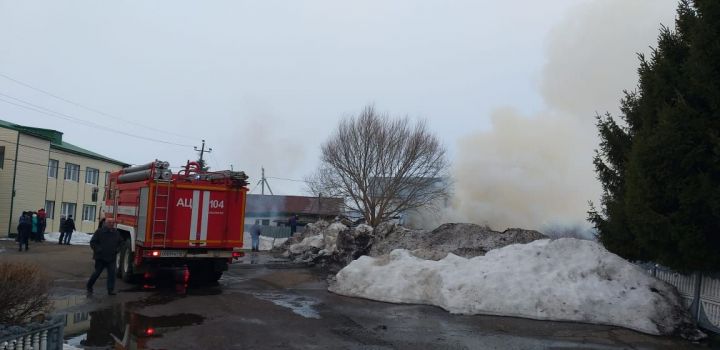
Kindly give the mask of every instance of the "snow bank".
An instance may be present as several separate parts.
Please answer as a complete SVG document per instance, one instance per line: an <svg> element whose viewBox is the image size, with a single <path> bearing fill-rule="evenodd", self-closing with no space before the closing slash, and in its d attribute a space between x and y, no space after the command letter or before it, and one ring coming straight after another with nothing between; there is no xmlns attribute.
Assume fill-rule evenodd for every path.
<svg viewBox="0 0 720 350"><path fill-rule="evenodd" d="M89 245L91 239L93 234L91 233L86 233L78 231L75 231L71 237L70 243L76 245ZM50 233L45 233L46 242L54 243L58 242L60 236L60 232L52 232Z"/></svg>
<svg viewBox="0 0 720 350"><path fill-rule="evenodd" d="M352 262L337 274L335 283L328 290L340 294L389 302L431 304L459 314L487 314L547 320L573 321L620 326L651 334L688 334L696 331L674 288L649 276L640 268L609 252L595 242L567 238L555 240L538 240L528 244L516 244L489 251L486 255L468 259L451 254L438 261L420 259L406 250L394 250L390 254L377 258L363 256Z"/></svg>
<svg viewBox="0 0 720 350"><path fill-rule="evenodd" d="M304 260L318 256L325 256L333 254L337 251L337 241L339 233L348 229L347 227L341 223L333 223L320 231L320 233L303 238L299 243L291 244L288 248L287 252L289 256L305 255Z"/></svg>
<svg viewBox="0 0 720 350"><path fill-rule="evenodd" d="M262 251L266 251L282 246L289 238L276 238L264 236L260 235L259 249ZM243 241L243 249L250 249L252 246L252 240L250 232L244 232Z"/></svg>
<svg viewBox="0 0 720 350"><path fill-rule="evenodd" d="M285 243L288 239L289 238L274 238L272 237L260 236L259 248L261 251L265 251L270 250L276 247L278 247Z"/></svg>

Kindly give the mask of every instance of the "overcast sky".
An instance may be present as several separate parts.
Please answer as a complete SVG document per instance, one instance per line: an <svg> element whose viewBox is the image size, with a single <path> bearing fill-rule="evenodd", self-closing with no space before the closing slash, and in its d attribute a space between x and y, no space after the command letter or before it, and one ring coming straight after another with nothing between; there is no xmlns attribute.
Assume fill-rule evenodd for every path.
<svg viewBox="0 0 720 350"><path fill-rule="evenodd" d="M213 169L244 169L257 182L261 165L268 176L301 179L317 166L319 144L329 136L340 117L359 112L364 105L372 102L380 111L426 119L454 156L460 139L491 127L491 112L502 106L511 106L522 114L531 115L547 107L538 87L546 60L548 36L574 9L592 0L512 1L422 1L416 0L388 1L36 1L0 0L0 73L121 119L112 118L80 108L0 77L0 120L63 131L65 141L129 163L144 163L159 157L177 166L196 156L192 147L169 145L118 134L64 119L68 116L144 137L195 146L204 138L214 150L207 158ZM275 193L302 194L302 183L270 178ZM14 98L66 115L51 116L1 101L25 104ZM659 7L672 10L675 1L660 1ZM644 45L627 53L632 61ZM593 113L603 106L589 106L588 113ZM617 86L618 92L634 86Z"/></svg>

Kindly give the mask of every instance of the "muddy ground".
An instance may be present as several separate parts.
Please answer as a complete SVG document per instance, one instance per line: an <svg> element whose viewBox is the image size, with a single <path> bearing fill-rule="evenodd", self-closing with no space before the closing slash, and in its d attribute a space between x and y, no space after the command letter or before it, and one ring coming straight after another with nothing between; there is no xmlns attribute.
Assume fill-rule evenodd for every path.
<svg viewBox="0 0 720 350"><path fill-rule="evenodd" d="M344 297L327 292L324 272L286 263L263 253L249 255L235 262L217 285L190 288L185 295L178 294L173 285L137 286L117 281L118 296L104 295L104 278L95 285L96 296L89 298L84 297L84 284L93 267L88 246L61 246L50 243L34 244L28 253L15 251L14 241L0 241L0 259L40 263L54 281L53 294L57 312L67 316L66 338L70 344L91 349L110 349L117 340L130 348L147 349L512 349L678 349L717 348L717 343L692 344L680 339L651 336L615 327L571 323L538 321L505 317L452 315L439 308L420 305L398 305Z"/></svg>

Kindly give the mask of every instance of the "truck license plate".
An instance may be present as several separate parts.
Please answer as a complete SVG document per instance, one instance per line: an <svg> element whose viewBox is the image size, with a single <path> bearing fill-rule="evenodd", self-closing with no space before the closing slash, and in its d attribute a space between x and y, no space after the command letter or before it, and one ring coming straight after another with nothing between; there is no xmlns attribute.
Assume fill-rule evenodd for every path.
<svg viewBox="0 0 720 350"><path fill-rule="evenodd" d="M160 257L182 257L185 255L185 251L179 250L162 250L160 255L162 256Z"/></svg>

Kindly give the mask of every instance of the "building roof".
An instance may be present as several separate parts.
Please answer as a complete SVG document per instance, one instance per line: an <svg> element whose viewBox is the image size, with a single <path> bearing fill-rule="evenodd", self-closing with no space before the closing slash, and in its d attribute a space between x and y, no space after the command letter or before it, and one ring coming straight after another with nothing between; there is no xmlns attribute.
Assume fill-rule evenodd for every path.
<svg viewBox="0 0 720 350"><path fill-rule="evenodd" d="M312 215L335 216L340 215L343 204L343 199L339 198L315 197L295 196L265 195L247 194L246 215L265 216L301 214L306 215Z"/></svg>
<svg viewBox="0 0 720 350"><path fill-rule="evenodd" d="M62 140L63 133L56 130L32 127L12 123L0 119L0 127L15 130L25 134L40 138L45 139L50 141L50 147L52 148L86 157L100 160L126 167L130 165L129 164L110 158L66 142Z"/></svg>

